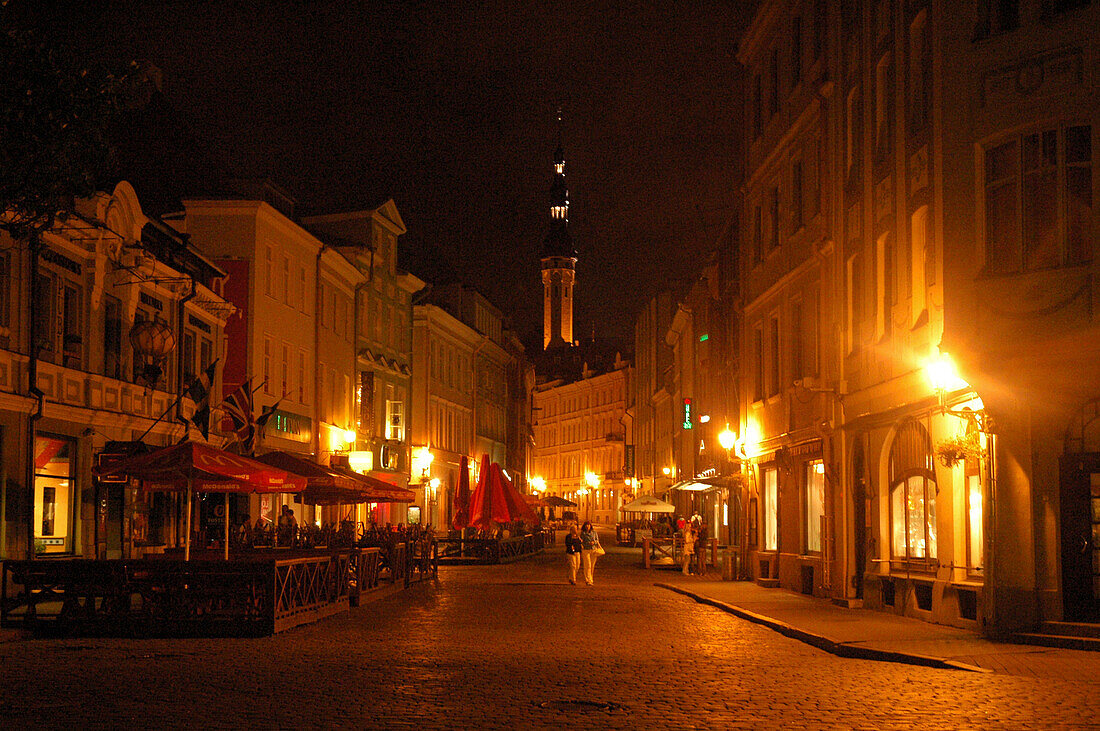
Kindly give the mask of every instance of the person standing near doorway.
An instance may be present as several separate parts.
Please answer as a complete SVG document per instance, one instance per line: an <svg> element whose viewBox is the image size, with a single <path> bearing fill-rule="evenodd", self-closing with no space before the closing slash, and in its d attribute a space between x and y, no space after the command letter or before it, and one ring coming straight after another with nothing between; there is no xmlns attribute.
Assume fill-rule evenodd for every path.
<svg viewBox="0 0 1100 731"><path fill-rule="evenodd" d="M682 547L682 571L684 575L690 575L690 566L693 556L696 539L696 535L692 523L685 523L681 531Z"/></svg>
<svg viewBox="0 0 1100 731"><path fill-rule="evenodd" d="M590 521L585 521L580 532L580 538L582 545L582 560L586 585L591 586L594 582L594 568L597 557L602 553L602 547L600 544L598 535L592 525Z"/></svg>
<svg viewBox="0 0 1100 731"><path fill-rule="evenodd" d="M582 543L577 526L574 523L570 528L565 538L565 547L567 562L569 573L569 583L575 585L577 573L581 565L582 551Z"/></svg>

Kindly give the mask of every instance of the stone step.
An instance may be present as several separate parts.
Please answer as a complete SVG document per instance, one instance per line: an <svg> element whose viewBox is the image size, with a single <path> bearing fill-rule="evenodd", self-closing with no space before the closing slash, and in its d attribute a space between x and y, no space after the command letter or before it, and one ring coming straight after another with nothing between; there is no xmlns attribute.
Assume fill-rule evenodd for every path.
<svg viewBox="0 0 1100 731"><path fill-rule="evenodd" d="M1051 621L1042 623L1040 631L1045 634L1080 637L1100 638L1100 623L1070 622L1062 622Z"/></svg>
<svg viewBox="0 0 1100 731"><path fill-rule="evenodd" d="M1017 633L1010 636L1010 641L1023 644L1083 650L1100 652L1100 638L1040 633Z"/></svg>

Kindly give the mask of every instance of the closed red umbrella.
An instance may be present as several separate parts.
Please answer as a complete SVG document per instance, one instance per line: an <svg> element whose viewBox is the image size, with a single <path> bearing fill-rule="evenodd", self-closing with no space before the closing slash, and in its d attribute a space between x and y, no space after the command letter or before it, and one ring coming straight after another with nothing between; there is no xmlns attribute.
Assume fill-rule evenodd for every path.
<svg viewBox="0 0 1100 731"><path fill-rule="evenodd" d="M460 461L460 470L459 481L453 499L453 513L452 525L453 529L460 531L470 524L470 491L469 462L467 456L463 455Z"/></svg>

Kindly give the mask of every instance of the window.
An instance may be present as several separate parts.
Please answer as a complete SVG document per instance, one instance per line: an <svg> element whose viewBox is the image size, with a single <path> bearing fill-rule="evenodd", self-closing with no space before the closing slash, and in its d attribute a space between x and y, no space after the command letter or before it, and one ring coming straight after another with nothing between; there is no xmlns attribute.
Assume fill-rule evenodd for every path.
<svg viewBox="0 0 1100 731"><path fill-rule="evenodd" d="M803 509L804 525L804 550L808 553L820 553L822 549L822 519L824 515L825 493L825 467L822 460L816 460L805 463L805 488Z"/></svg>
<svg viewBox="0 0 1100 731"><path fill-rule="evenodd" d="M1091 260L1092 254L1087 233L1092 212L1091 126L1075 126L1029 133L994 146L985 151L985 226L987 271L992 274L1012 273L1085 263Z"/></svg>
<svg viewBox="0 0 1100 731"><path fill-rule="evenodd" d="M265 336L263 350L263 386L265 394L271 395L273 392L271 380L272 376L272 343L270 339Z"/></svg>
<svg viewBox="0 0 1100 731"><path fill-rule="evenodd" d="M875 338L883 338L887 334L886 326L889 320L893 303L895 283L894 278L894 265L893 238L890 233L884 233L878 237L875 243L875 303L874 307L875 319Z"/></svg>
<svg viewBox="0 0 1100 731"><path fill-rule="evenodd" d="M891 73L891 57L889 51L881 57L876 66L875 73L875 88L874 109L875 117L874 142L875 160L886 159L889 152L890 144L890 113L892 92Z"/></svg>
<svg viewBox="0 0 1100 731"><path fill-rule="evenodd" d="M935 559L937 555L936 489L932 444L927 430L916 421L907 421L899 428L891 447L889 466L891 537L891 556L900 559Z"/></svg>
<svg viewBox="0 0 1100 731"><path fill-rule="evenodd" d="M800 83L802 75L802 25L801 18L797 17L792 20L791 31L791 70L792 88L796 86Z"/></svg>
<svg viewBox="0 0 1100 731"><path fill-rule="evenodd" d="M910 27L909 40L909 72L906 80L909 85L908 106L908 128L914 132L924 129L930 120L931 104L932 67L931 63L930 42L928 36L928 10L920 12Z"/></svg>
<svg viewBox="0 0 1100 731"><path fill-rule="evenodd" d="M274 281L275 276L274 269L274 252L272 247L269 245L265 247L265 271L264 286L266 295L274 297L275 288Z"/></svg>
<svg viewBox="0 0 1100 731"><path fill-rule="evenodd" d="M848 354L853 353L856 349L856 345L859 341L859 324L864 318L864 309L862 305L864 294L862 290L862 258L857 251L856 253L848 257L848 289L847 293L848 303Z"/></svg>
<svg viewBox="0 0 1100 731"><path fill-rule="evenodd" d="M318 282L318 309L317 316L320 327L324 328L326 325L326 294L324 282Z"/></svg>
<svg viewBox="0 0 1100 731"><path fill-rule="evenodd" d="M111 295L104 295L104 375L110 378L119 379L123 378L122 371L122 305L119 299Z"/></svg>
<svg viewBox="0 0 1100 731"><path fill-rule="evenodd" d="M289 349L285 342L281 347L281 358L280 362L281 368L281 385L280 396L283 397L290 393L290 388Z"/></svg>
<svg viewBox="0 0 1100 731"><path fill-rule="evenodd" d="M768 366L769 364L768 382L768 396L776 395L779 391L780 379L780 337L779 320L777 316L770 317L769 338L768 346L769 351Z"/></svg>
<svg viewBox="0 0 1100 731"><path fill-rule="evenodd" d="M922 206L912 213L910 225L910 244L912 284L911 289L913 299L910 325L915 325L921 314L926 308L926 288L934 279L934 255L932 251L933 243L929 237L928 206Z"/></svg>
<svg viewBox="0 0 1100 731"><path fill-rule="evenodd" d="M967 566L971 571L978 572L983 571L984 561L983 504L981 484L976 464L976 460L968 460L966 471L967 521ZM969 463L975 462L972 468Z"/></svg>
<svg viewBox="0 0 1100 731"><path fill-rule="evenodd" d="M761 401L764 397L764 367L763 334L761 325L757 325L753 331L754 382L753 401Z"/></svg>
<svg viewBox="0 0 1100 731"><path fill-rule="evenodd" d="M803 164L801 160L795 160L792 166L791 214L792 218L792 230L797 231L803 227L803 189L804 183Z"/></svg>
<svg viewBox="0 0 1100 731"><path fill-rule="evenodd" d="M798 379L805 375L804 368L803 319L803 303L799 300L794 300L791 306L791 320L790 325L791 341L790 345L791 359L791 377Z"/></svg>
<svg viewBox="0 0 1100 731"><path fill-rule="evenodd" d="M307 304L306 277L306 271L304 266L299 268L298 305L299 310L303 313L306 313L308 309Z"/></svg>
<svg viewBox="0 0 1100 731"><path fill-rule="evenodd" d="M186 387L194 380L196 374L195 363L195 332L185 329L182 336L180 351L180 355L182 363L183 381L183 386Z"/></svg>
<svg viewBox="0 0 1100 731"><path fill-rule="evenodd" d="M291 301L291 285L290 262L288 257L284 256L282 260L282 270L283 300L285 305L290 305Z"/></svg>
<svg viewBox="0 0 1100 731"><path fill-rule="evenodd" d="M305 393L306 375L306 356L305 351L299 351L298 366L297 391L297 401L302 404L306 403Z"/></svg>
<svg viewBox="0 0 1100 731"><path fill-rule="evenodd" d="M774 467L763 468L763 550L774 551L778 549L778 500L777 471Z"/></svg>
<svg viewBox="0 0 1100 731"><path fill-rule="evenodd" d="M857 86L849 90L846 100L845 153L845 161L847 176L851 176L858 158L858 147L861 143L859 98Z"/></svg>
<svg viewBox="0 0 1100 731"><path fill-rule="evenodd" d="M397 440L403 440L404 430L403 408L404 406L403 402L399 400L386 400L386 439Z"/></svg>
<svg viewBox="0 0 1100 731"><path fill-rule="evenodd" d="M40 541L46 553L65 553L74 551L73 539L74 479L73 462L76 444L75 440L64 437L47 435L39 433L34 439L34 536L36 543Z"/></svg>

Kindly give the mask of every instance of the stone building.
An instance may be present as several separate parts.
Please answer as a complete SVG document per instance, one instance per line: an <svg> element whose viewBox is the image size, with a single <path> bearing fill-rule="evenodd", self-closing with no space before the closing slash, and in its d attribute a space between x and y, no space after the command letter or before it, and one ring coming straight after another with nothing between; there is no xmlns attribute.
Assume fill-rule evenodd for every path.
<svg viewBox="0 0 1100 731"><path fill-rule="evenodd" d="M766 583L938 622L998 631L1033 628L1050 621L1096 619L1100 602L1095 496L1098 361L1093 282L1098 225L1093 202L1100 8L1091 2L966 2L819 1L762 3L740 46L739 57L748 69L743 233L752 245L743 258L742 450L756 502L748 528L753 576Z"/></svg>
<svg viewBox="0 0 1100 731"><path fill-rule="evenodd" d="M337 249L367 280L355 288L355 298L346 311L338 309L337 316L345 312L355 333L355 369L351 389L355 413L355 442L348 445L347 458L352 468L404 488L410 480L409 420L412 364L412 296L425 286L423 281L398 267L398 238L407 230L392 199L378 205L360 210L302 217L302 224L326 245ZM406 523L410 517L404 503L377 504L370 518L381 523Z"/></svg>
<svg viewBox="0 0 1100 731"><path fill-rule="evenodd" d="M226 274L162 219L144 211L132 185L122 181L111 191L78 202L42 235L36 253L29 244L0 233L0 499L0 558L24 558L31 554L94 558L136 557L183 543L186 512L177 493L141 493L124 481L103 480L93 475L93 464L138 439L152 446L167 446L199 432L189 420L196 408L190 397L175 396L224 353L223 329L234 309L219 294ZM216 368L212 393L220 393L220 369ZM215 426L210 439L220 442Z"/></svg>

